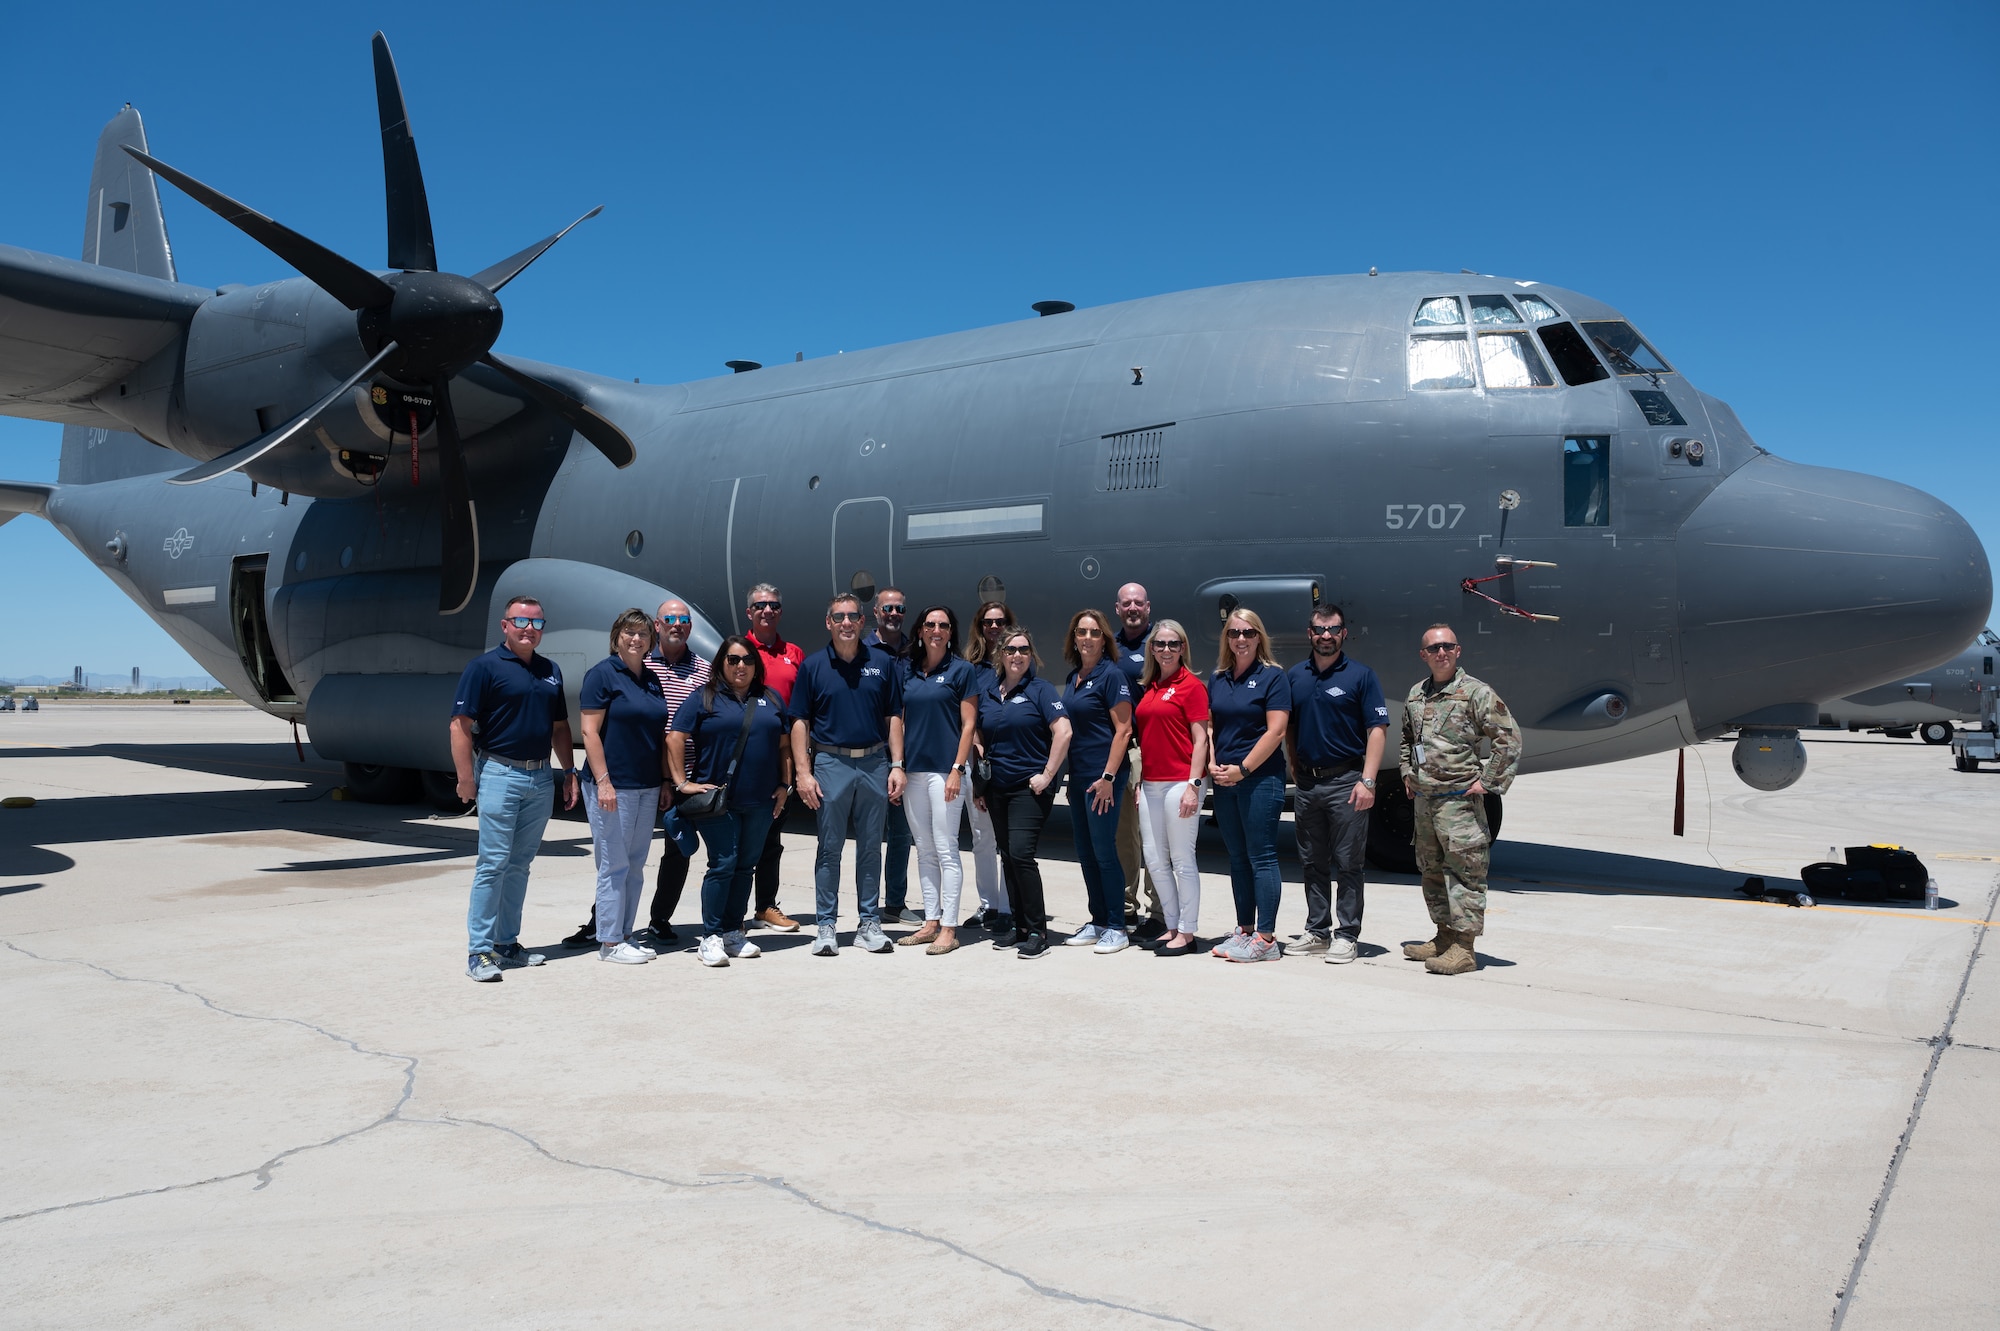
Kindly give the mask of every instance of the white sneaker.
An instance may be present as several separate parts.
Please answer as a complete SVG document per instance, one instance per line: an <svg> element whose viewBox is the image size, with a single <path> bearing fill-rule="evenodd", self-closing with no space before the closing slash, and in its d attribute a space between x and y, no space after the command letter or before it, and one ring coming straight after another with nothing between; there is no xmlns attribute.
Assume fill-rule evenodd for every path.
<svg viewBox="0 0 2000 1331"><path fill-rule="evenodd" d="M875 953L889 952L893 950L893 945L881 929L879 922L863 920L856 931L855 943L868 952Z"/></svg>
<svg viewBox="0 0 2000 1331"><path fill-rule="evenodd" d="M761 955L761 949L747 939L742 931L732 931L722 935L723 949L728 958L745 959L755 958Z"/></svg>
<svg viewBox="0 0 2000 1331"><path fill-rule="evenodd" d="M1125 932L1115 929L1106 929L1101 932L1093 949L1093 953L1108 955L1124 950L1129 946L1129 938Z"/></svg>
<svg viewBox="0 0 2000 1331"><path fill-rule="evenodd" d="M822 924L817 926L816 939L809 954L816 956L833 956L839 953L839 947L834 926Z"/></svg>
<svg viewBox="0 0 2000 1331"><path fill-rule="evenodd" d="M1099 928L1093 924L1087 924L1063 941L1065 946L1092 946L1096 944L1100 936Z"/></svg>
<svg viewBox="0 0 2000 1331"><path fill-rule="evenodd" d="M721 935L709 934L702 937L699 942L698 949L699 960L703 965L711 967L720 967L729 965L729 957L725 949L724 940Z"/></svg>
<svg viewBox="0 0 2000 1331"><path fill-rule="evenodd" d="M645 954L649 959L657 957L658 953L657 949L634 938L625 939L625 945Z"/></svg>
<svg viewBox="0 0 2000 1331"><path fill-rule="evenodd" d="M601 961L622 964L644 964L652 959L651 955L627 943L621 942L615 945L599 946L599 956Z"/></svg>
<svg viewBox="0 0 2000 1331"><path fill-rule="evenodd" d="M1343 964L1355 961L1358 956L1358 942L1337 935L1329 941L1323 960L1329 964Z"/></svg>

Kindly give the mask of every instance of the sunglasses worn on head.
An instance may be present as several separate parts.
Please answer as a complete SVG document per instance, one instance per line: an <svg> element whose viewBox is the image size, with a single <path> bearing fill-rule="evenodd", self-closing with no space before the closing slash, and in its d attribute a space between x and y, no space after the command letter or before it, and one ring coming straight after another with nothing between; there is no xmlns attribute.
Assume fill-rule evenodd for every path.
<svg viewBox="0 0 2000 1331"><path fill-rule="evenodd" d="M1443 654L1459 650L1460 644L1453 642L1448 643L1440 643L1423 646L1420 650L1427 654Z"/></svg>
<svg viewBox="0 0 2000 1331"><path fill-rule="evenodd" d="M741 654L729 654L724 657L724 665L729 666L749 666L752 662L752 657Z"/></svg>
<svg viewBox="0 0 2000 1331"><path fill-rule="evenodd" d="M828 620L836 623L857 622L864 618L859 611L833 611L828 614Z"/></svg>
<svg viewBox="0 0 2000 1331"><path fill-rule="evenodd" d="M1229 638L1238 640L1259 637L1259 631L1251 628L1231 628L1226 631Z"/></svg>
<svg viewBox="0 0 2000 1331"><path fill-rule="evenodd" d="M510 616L506 618L505 622L518 629L531 629L539 631L545 627L546 619L539 617Z"/></svg>

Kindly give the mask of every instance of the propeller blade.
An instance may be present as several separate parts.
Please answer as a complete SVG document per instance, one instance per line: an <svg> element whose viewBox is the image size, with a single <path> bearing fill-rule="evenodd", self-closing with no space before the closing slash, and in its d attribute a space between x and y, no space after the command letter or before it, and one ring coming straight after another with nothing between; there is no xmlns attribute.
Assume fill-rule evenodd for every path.
<svg viewBox="0 0 2000 1331"><path fill-rule="evenodd" d="M125 152L267 248L351 310L386 306L394 299L394 290L373 273L139 150L123 144Z"/></svg>
<svg viewBox="0 0 2000 1331"><path fill-rule="evenodd" d="M427 195L398 74L386 37L379 30L372 39L377 100L382 137L387 218L388 267L409 271L437 272L436 254Z"/></svg>
<svg viewBox="0 0 2000 1331"><path fill-rule="evenodd" d="M480 359L522 388L545 407L563 418L617 467L622 469L636 460L636 448L627 435L613 423L563 391L511 365L494 353L488 352Z"/></svg>
<svg viewBox="0 0 2000 1331"><path fill-rule="evenodd" d="M435 404L442 507L439 614L454 615L466 608L477 586L480 563L479 538L474 504L465 467L462 444L449 392L449 380L437 380L431 387Z"/></svg>
<svg viewBox="0 0 2000 1331"><path fill-rule="evenodd" d="M302 413L285 424L246 444L170 478L168 483L174 485L197 484L237 470L255 461L300 433L339 399L368 377L397 350L397 343L389 342L357 372Z"/></svg>
<svg viewBox="0 0 2000 1331"><path fill-rule="evenodd" d="M559 231L472 276L472 280L497 293L504 286L578 225L602 213L602 205L594 208Z"/></svg>

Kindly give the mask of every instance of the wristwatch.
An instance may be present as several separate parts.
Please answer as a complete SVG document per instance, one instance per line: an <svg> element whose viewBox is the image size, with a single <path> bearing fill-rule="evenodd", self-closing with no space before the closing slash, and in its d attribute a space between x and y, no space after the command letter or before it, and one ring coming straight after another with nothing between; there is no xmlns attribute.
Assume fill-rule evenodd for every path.
<svg viewBox="0 0 2000 1331"><path fill-rule="evenodd" d="M1358 783L1373 792L1376 788L1376 780L1363 777Z"/></svg>
<svg viewBox="0 0 2000 1331"><path fill-rule="evenodd" d="M954 770L961 775L967 774L968 770L968 764L960 763L955 765Z"/></svg>
<svg viewBox="0 0 2000 1331"><path fill-rule="evenodd" d="M904 769L905 763L901 760L892 760L890 767L893 769Z"/></svg>
<svg viewBox="0 0 2000 1331"><path fill-rule="evenodd" d="M1115 782L1115 773L1109 772L1105 772L1101 775L1100 780L1109 783Z"/></svg>

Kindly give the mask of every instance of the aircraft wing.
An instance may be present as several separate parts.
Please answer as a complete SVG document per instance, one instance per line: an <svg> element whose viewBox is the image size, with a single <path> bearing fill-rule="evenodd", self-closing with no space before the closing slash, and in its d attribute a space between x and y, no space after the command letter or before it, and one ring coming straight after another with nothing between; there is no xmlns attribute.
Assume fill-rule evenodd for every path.
<svg viewBox="0 0 2000 1331"><path fill-rule="evenodd" d="M93 396L122 380L184 333L196 309L213 294L208 290L0 244L0 413L109 429L126 429L125 424L90 405Z"/></svg>

